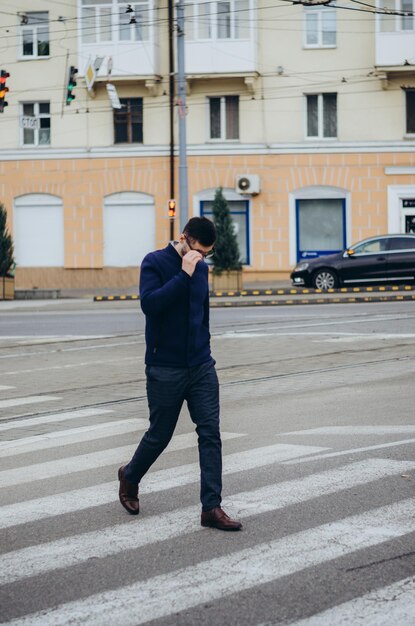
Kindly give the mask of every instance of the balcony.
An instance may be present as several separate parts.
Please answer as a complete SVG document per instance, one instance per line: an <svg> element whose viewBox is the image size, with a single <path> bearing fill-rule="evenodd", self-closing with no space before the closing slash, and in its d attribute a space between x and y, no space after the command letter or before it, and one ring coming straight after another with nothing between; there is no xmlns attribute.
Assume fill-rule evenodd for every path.
<svg viewBox="0 0 415 626"><path fill-rule="evenodd" d="M117 0L101 0L99 4L91 0L81 0L79 17L78 74L84 77L87 66L99 58L101 62L96 79L105 78L111 73L111 79L126 80L145 80L157 77L159 73L159 65L155 9L153 0L144 0L139 3L132 3L132 12L126 12L128 5Z"/></svg>
<svg viewBox="0 0 415 626"><path fill-rule="evenodd" d="M209 75L238 76L245 76L256 73L257 68L255 26L253 0L219 0L211 2L194 2L186 5L185 36L185 59L186 73L190 78Z"/></svg>
<svg viewBox="0 0 415 626"><path fill-rule="evenodd" d="M386 3L382 3L381 7L389 10L389 12L382 15L377 15L376 34L376 59L375 64L378 69L382 69L389 73L398 73L411 71L415 71L415 17L413 16L414 4L414 0L387 0ZM396 14L390 14L392 10Z"/></svg>

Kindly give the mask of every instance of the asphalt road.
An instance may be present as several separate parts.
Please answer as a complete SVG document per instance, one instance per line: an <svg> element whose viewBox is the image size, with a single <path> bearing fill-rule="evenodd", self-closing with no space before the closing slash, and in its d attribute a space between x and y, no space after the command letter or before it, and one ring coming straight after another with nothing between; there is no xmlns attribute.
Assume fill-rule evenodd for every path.
<svg viewBox="0 0 415 626"><path fill-rule="evenodd" d="M224 508L244 522L242 533L227 534L199 527L197 446L188 412L184 408L174 439L142 483L139 518L130 518L117 501L116 468L128 459L146 426L147 412L144 375L144 321L136 302L59 301L0 303L0 442L1 608L2 623L54 625L73 624L124 626L151 622L158 625L299 625L407 626L415 624L415 457L414 390L415 358L415 308L411 302L211 310L212 345L221 382L222 429L224 444Z"/></svg>

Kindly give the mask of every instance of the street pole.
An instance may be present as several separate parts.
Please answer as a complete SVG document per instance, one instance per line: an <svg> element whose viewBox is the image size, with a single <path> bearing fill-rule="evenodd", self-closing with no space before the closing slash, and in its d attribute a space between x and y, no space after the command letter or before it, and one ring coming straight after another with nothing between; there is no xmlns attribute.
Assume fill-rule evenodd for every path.
<svg viewBox="0 0 415 626"><path fill-rule="evenodd" d="M186 80L185 76L184 21L184 0L178 0L177 6L177 58L178 72L177 76L178 92L179 132L179 189L180 211L180 233L182 233L188 220L188 189L187 166L186 133Z"/></svg>
<svg viewBox="0 0 415 626"><path fill-rule="evenodd" d="M170 177L170 199L175 199L175 183L174 160L174 108L175 88L173 39L174 35L174 15L173 0L168 0L168 20L169 42L169 109L170 143L169 165ZM170 240L174 241L174 226L175 220L174 218L170 218Z"/></svg>

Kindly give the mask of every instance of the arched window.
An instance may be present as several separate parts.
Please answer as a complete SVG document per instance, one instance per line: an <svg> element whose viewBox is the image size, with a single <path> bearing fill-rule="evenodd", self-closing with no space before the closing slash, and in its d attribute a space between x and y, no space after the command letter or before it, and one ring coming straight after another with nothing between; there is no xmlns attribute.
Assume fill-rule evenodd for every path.
<svg viewBox="0 0 415 626"><path fill-rule="evenodd" d="M136 192L123 192L107 196L104 201L104 266L116 266L120 267L139 266L144 256L155 248L155 210L153 196Z"/></svg>
<svg viewBox="0 0 415 626"><path fill-rule="evenodd" d="M47 194L28 194L16 198L14 202L13 223L13 234L15 249L15 256L17 265L25 267L64 267L64 230L63 203L61 198Z"/></svg>

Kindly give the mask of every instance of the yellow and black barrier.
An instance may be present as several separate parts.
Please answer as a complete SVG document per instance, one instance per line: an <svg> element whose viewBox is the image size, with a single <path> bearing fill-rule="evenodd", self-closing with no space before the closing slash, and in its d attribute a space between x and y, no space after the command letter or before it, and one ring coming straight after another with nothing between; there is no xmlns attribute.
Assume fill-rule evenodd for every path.
<svg viewBox="0 0 415 626"><path fill-rule="evenodd" d="M355 293L370 293L394 291L410 291L415 289L415 285L387 285L383 286L346 287L324 290L319 289L294 287L289 288L247 289L238 291L234 290L230 291L211 291L210 294L213 297L265 296L280 295L295 295L318 294Z"/></svg>
<svg viewBox="0 0 415 626"><path fill-rule="evenodd" d="M385 302L415 301L415 294L407 295L394 295L379 296L342 297L340 298L336 297L314 298L307 299L301 298L289 299L267 300L243 300L245 299L227 301L225 300L210 300L210 308L219 308L269 306L285 306L304 305L327 304L349 304L362 303Z"/></svg>
<svg viewBox="0 0 415 626"><path fill-rule="evenodd" d="M211 291L210 296L215 298L234 297L276 296L285 295L339 294L348 293L368 293L373 294L387 292L394 292L411 291L415 290L415 285L387 285L385 286L347 287L336 289L321 290L310 288L287 288L253 289L221 291ZM96 296L92 299L97 302L139 300L140 298L138 294L132 295L120 295Z"/></svg>
<svg viewBox="0 0 415 626"><path fill-rule="evenodd" d="M109 296L94 296L93 301L99 302L106 301L117 301L136 300L140 300L139 295L111 295Z"/></svg>

